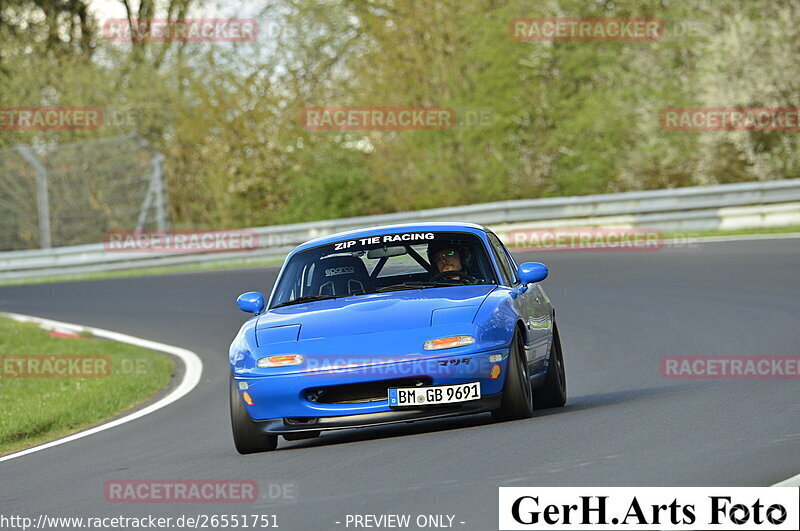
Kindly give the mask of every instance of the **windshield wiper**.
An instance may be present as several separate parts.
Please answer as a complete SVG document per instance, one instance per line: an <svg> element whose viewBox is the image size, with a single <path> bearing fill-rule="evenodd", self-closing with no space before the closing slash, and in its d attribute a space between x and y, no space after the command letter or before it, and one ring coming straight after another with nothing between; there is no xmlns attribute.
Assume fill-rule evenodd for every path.
<svg viewBox="0 0 800 531"><path fill-rule="evenodd" d="M416 281L414 282L407 282L386 286L375 290L375 292L383 292L404 290L421 289L437 287L463 285L463 283L448 282L442 281L431 282L427 281Z"/></svg>
<svg viewBox="0 0 800 531"><path fill-rule="evenodd" d="M330 295L314 295L310 296L305 296L281 303L274 306L270 309L275 309L281 307L308 302L323 300L338 298L338 297Z"/></svg>

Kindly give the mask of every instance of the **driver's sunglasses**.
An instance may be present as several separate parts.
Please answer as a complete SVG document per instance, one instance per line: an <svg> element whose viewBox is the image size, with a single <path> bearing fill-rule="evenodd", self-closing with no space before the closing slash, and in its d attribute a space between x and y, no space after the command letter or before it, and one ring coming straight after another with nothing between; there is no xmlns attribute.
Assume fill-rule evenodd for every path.
<svg viewBox="0 0 800 531"><path fill-rule="evenodd" d="M436 258L436 262L441 262L444 258L448 258L453 257L457 254L455 250L449 250L447 251L441 252Z"/></svg>

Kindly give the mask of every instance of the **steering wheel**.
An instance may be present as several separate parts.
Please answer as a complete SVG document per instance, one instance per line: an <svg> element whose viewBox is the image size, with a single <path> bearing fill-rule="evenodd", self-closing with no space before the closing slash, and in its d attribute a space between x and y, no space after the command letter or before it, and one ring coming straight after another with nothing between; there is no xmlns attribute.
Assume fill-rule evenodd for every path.
<svg viewBox="0 0 800 531"><path fill-rule="evenodd" d="M468 283L472 284L476 282L476 278L463 271L455 270L451 271L445 271L437 273L429 281L434 282L450 276L455 276L463 280Z"/></svg>

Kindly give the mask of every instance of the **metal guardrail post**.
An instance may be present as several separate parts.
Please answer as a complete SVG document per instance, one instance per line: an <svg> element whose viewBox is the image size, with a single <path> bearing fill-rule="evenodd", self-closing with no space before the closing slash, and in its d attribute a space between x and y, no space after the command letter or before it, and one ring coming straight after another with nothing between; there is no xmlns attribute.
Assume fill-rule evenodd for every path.
<svg viewBox="0 0 800 531"><path fill-rule="evenodd" d="M40 244L40 248L44 249L48 249L52 248L52 237L50 221L50 214L47 169L36 157L33 153L27 146L17 145L16 149L21 156L35 169L37 176L36 184L37 192L37 206L39 226Z"/></svg>
<svg viewBox="0 0 800 531"><path fill-rule="evenodd" d="M137 143L151 155L150 165L152 169L151 173L150 182L138 218L135 230L142 230L147 219L148 213L151 207L154 207L156 225L158 230L163 230L167 228L167 223L165 199L165 186L163 168L164 157L161 153L155 152L143 138L136 137Z"/></svg>
<svg viewBox="0 0 800 531"><path fill-rule="evenodd" d="M156 218L157 228L164 231L167 227L166 198L166 182L164 178L163 165L165 158L161 153L155 155L153 160L154 174L154 179L156 182L155 196Z"/></svg>

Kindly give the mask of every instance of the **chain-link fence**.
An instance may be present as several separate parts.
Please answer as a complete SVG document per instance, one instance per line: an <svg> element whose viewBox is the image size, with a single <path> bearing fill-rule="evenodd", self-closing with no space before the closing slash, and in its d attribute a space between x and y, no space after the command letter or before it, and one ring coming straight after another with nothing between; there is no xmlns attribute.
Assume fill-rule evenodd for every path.
<svg viewBox="0 0 800 531"><path fill-rule="evenodd" d="M168 225L162 155L152 150L142 138L133 134L99 140L51 146L33 146L21 145L0 150L0 251L55 247L101 242L105 232L114 229L165 229Z"/></svg>

